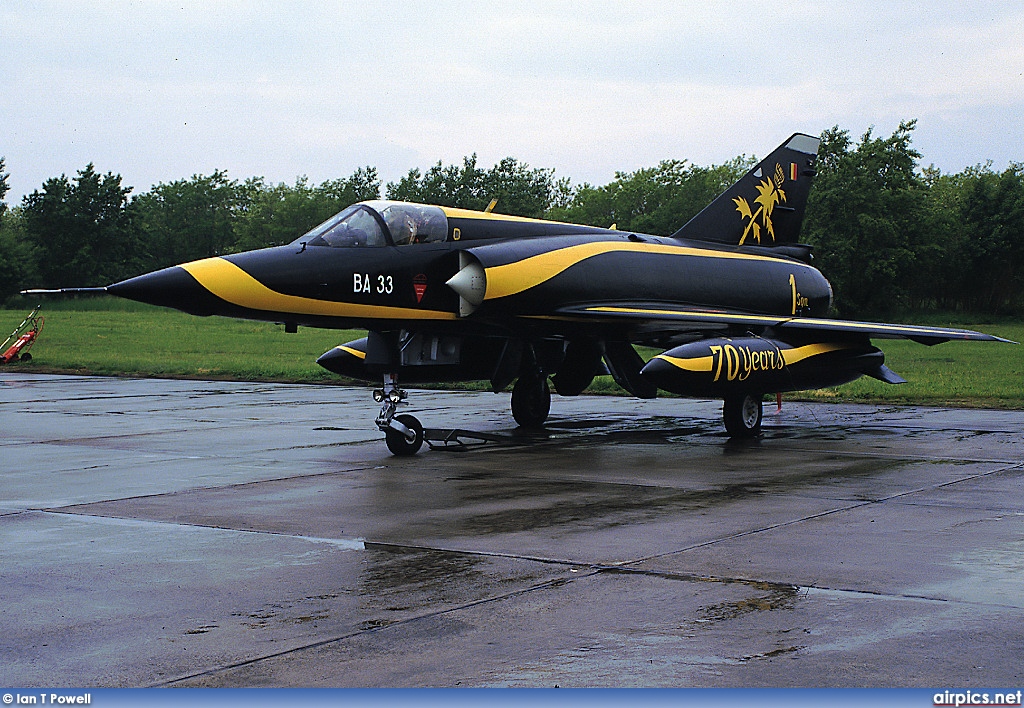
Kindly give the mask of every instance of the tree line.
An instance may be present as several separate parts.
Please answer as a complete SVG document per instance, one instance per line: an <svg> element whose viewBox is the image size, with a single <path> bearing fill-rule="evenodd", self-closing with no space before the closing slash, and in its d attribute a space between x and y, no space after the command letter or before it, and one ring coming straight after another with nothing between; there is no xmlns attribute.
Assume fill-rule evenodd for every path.
<svg viewBox="0 0 1024 708"><path fill-rule="evenodd" d="M0 303L27 287L75 287L107 284L149 271L196 259L287 243L350 204L383 197L481 210L497 198L495 212L670 235L757 162L744 154L720 165L698 166L684 160L665 160L655 167L620 173L607 185L573 184L550 169L533 168L509 156L488 169L479 166L474 154L458 164L437 164L424 171L415 168L384 187L374 167L359 168L349 176L312 185L304 176L293 185L268 183L262 178L232 180L224 170L158 185L136 196L114 173L100 174L91 163L73 177L53 177L12 208L5 203L8 176L0 159ZM915 121L907 121L886 138L867 131L856 142L847 130L834 127L822 133L816 176L801 238L814 247L815 265L833 282L838 313L849 318L927 311L1005 314L1024 313L1024 164L1012 163L1000 173L984 163L952 175L920 164L921 155L911 146Z"/></svg>

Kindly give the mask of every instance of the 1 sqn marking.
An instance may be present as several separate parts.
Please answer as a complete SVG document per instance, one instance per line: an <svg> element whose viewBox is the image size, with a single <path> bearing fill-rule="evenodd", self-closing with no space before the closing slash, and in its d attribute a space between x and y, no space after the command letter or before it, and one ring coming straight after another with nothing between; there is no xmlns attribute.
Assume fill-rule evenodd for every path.
<svg viewBox="0 0 1024 708"><path fill-rule="evenodd" d="M368 274L353 273L353 293L362 293L391 294L394 288L393 275L377 275L375 280Z"/></svg>
<svg viewBox="0 0 1024 708"><path fill-rule="evenodd" d="M713 358L712 369L714 373L713 381L717 382L722 379L723 372L727 381L745 381L756 371L772 371L783 370L786 366L782 351L777 349L760 351L754 350L749 347L737 347L730 344L724 345L713 345L709 347Z"/></svg>
<svg viewBox="0 0 1024 708"><path fill-rule="evenodd" d="M797 290L795 276L792 272L789 277L789 284L791 289L792 301L792 310L791 314L796 315L799 311L809 307L809 300L806 296L802 296Z"/></svg>

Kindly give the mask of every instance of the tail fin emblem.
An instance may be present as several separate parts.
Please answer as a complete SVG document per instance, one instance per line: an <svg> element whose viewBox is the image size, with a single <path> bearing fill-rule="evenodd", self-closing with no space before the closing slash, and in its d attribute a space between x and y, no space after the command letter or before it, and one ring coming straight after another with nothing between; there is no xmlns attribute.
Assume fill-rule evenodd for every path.
<svg viewBox="0 0 1024 708"><path fill-rule="evenodd" d="M761 236L762 227L767 233L767 238L774 242L775 238L774 229L771 219L772 212L777 204L786 202L786 196L782 186L785 180L785 172L780 164L777 164L774 175L761 181L756 187L759 194L754 200L755 204L760 205L756 212L752 210L750 205L744 197L737 197L733 199L736 209L744 220L750 219L738 244L743 246L749 234L759 245L762 241Z"/></svg>

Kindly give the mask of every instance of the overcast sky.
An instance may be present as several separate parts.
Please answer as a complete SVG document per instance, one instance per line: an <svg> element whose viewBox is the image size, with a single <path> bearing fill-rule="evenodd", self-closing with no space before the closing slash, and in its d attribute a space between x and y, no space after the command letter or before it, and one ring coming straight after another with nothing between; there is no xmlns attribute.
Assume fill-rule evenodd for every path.
<svg viewBox="0 0 1024 708"><path fill-rule="evenodd" d="M376 166L385 182L397 180L411 168L456 162L474 151L486 168L507 155L578 182L608 183L617 171L631 171L673 158L711 165L742 154L763 156L793 132L817 133L836 124L858 137L869 127L887 137L902 119L918 118L914 142L924 160L950 173L990 159L999 170L1024 156L1024 3L1013 1L748 2L530 2L415 2L95 1L0 0L0 156L6 157L12 205L53 176L73 175L91 161L98 171L119 173L139 194L153 185L225 168L233 179L257 176L291 184L302 174L315 182L349 176L358 166Z"/></svg>

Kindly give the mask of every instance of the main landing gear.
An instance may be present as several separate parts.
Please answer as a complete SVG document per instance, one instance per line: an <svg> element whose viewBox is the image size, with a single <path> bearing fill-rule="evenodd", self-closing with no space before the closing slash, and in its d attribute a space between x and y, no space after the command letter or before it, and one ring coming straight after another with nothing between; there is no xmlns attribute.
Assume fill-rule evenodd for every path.
<svg viewBox="0 0 1024 708"><path fill-rule="evenodd" d="M751 438L760 435L763 411L761 394L747 393L740 393L728 396L724 399L723 416L726 429L730 436L734 438Z"/></svg>
<svg viewBox="0 0 1024 708"><path fill-rule="evenodd" d="M398 387L397 376L385 373L383 388L374 391L373 397L376 402L384 404L375 422L379 429L384 432L387 447L395 456L410 456L419 451L423 442L423 428L416 417L406 414L396 415L397 406L408 397L408 393Z"/></svg>
<svg viewBox="0 0 1024 708"><path fill-rule="evenodd" d="M511 408L514 419L522 428L538 428L542 426L549 414L551 401L551 395L547 377L539 373L522 375L518 378L513 388L511 396Z"/></svg>

